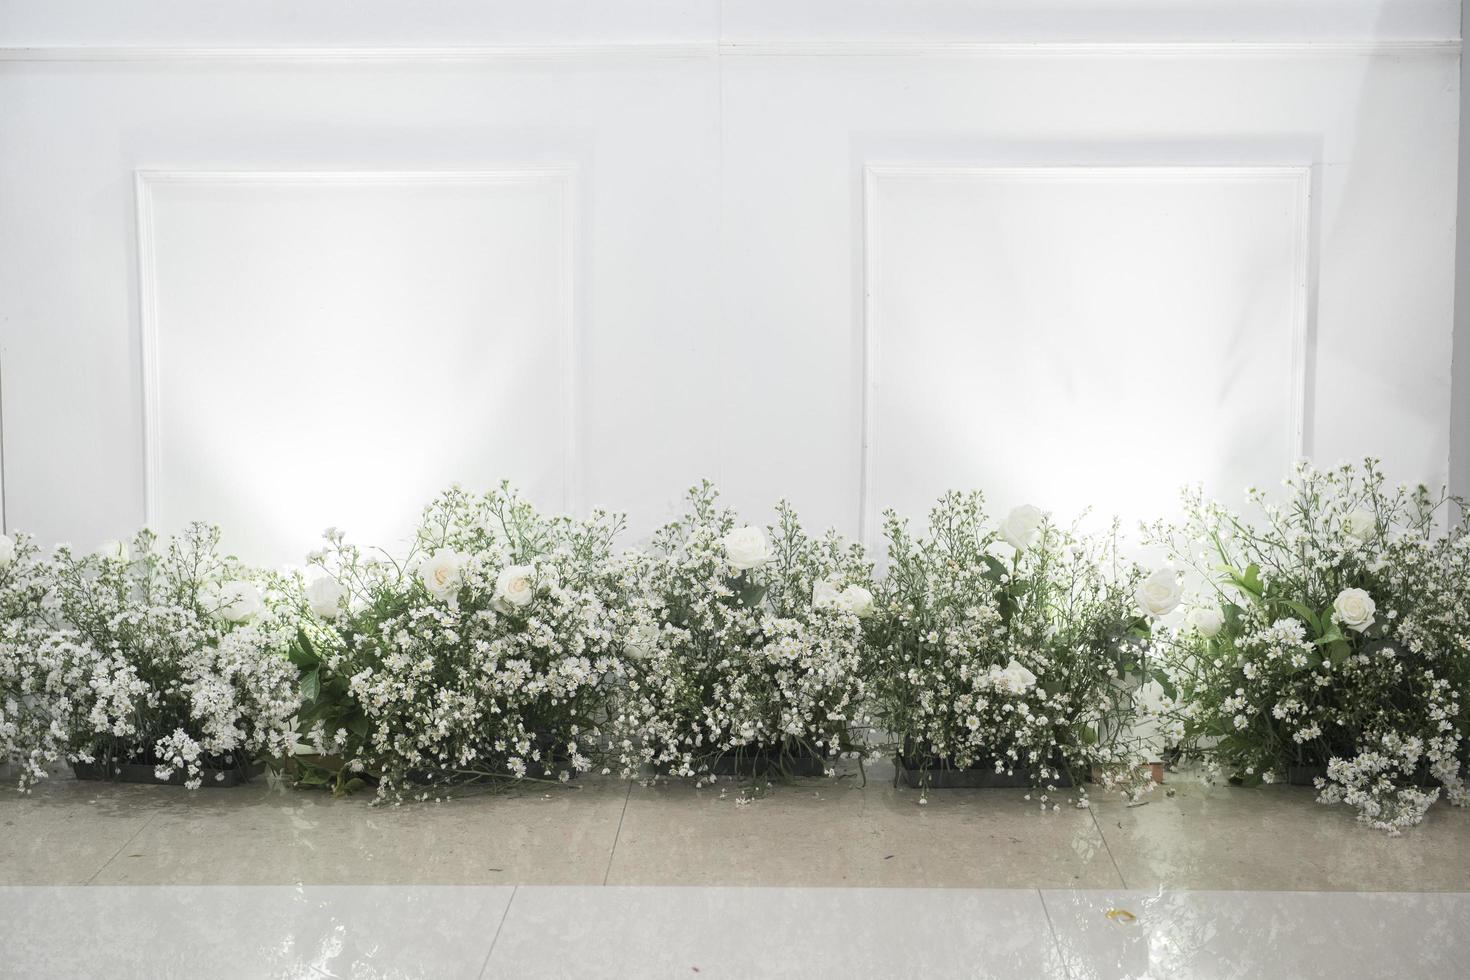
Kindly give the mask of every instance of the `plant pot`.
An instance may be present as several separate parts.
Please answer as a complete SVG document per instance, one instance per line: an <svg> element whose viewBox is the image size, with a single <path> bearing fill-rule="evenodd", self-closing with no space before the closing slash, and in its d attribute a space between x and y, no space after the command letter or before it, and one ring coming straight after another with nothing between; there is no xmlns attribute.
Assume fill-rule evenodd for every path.
<svg viewBox="0 0 1470 980"><path fill-rule="evenodd" d="M70 765L77 780L108 781L142 784L183 786L188 778L185 772L176 770L168 780L161 780L156 777L154 765L138 763L74 762ZM200 770L201 787L231 787L241 785L264 772L265 762L256 763L232 768L204 768Z"/></svg>
<svg viewBox="0 0 1470 980"><path fill-rule="evenodd" d="M1324 765L1289 765L1287 769L1287 784L1293 786L1303 786L1314 787L1316 778L1320 777L1326 779L1328 768ZM1439 787L1443 784L1430 774L1427 764L1421 763L1411 779L1405 780L1402 784L1425 788Z"/></svg>
<svg viewBox="0 0 1470 980"><path fill-rule="evenodd" d="M497 769L450 771L418 768L410 769L404 774L408 782L421 787L455 785L485 779L514 783L518 779L510 769L504 756L484 756ZM572 767L571 755L565 748L562 740L546 732L535 732L530 735L533 748L540 751L541 761L531 762L527 756L527 776L533 780L559 780L561 771L567 771L569 779L577 779L581 774ZM553 771L550 775L545 771L549 764Z"/></svg>
<svg viewBox="0 0 1470 980"><path fill-rule="evenodd" d="M746 746L729 750L712 760L710 764L710 772L717 775L763 778L791 778L824 776L827 765L825 758L805 747L783 753L780 748Z"/></svg>
<svg viewBox="0 0 1470 980"><path fill-rule="evenodd" d="M1150 779L1154 784L1161 785L1165 783L1166 764L1161 761L1142 763L1138 766L1140 770L1147 770ZM1104 783L1103 770L1094 766L1087 775L1087 782L1097 784Z"/></svg>
<svg viewBox="0 0 1470 980"><path fill-rule="evenodd" d="M1326 767L1318 765L1300 765L1294 764L1287 767L1287 784L1291 786L1299 786L1314 787L1316 778L1325 778L1327 773Z"/></svg>
<svg viewBox="0 0 1470 980"><path fill-rule="evenodd" d="M1064 788L1074 786L1073 779L1058 759L1052 766L1059 774L1054 778L1043 781L1036 778L1032 768L1023 766L1013 766L1010 773L996 771L994 761L976 763L964 768L956 767L947 759L916 754L913 744L906 742L904 752L894 758L898 779L905 785L918 788L948 789L953 788L1030 788L1042 785Z"/></svg>

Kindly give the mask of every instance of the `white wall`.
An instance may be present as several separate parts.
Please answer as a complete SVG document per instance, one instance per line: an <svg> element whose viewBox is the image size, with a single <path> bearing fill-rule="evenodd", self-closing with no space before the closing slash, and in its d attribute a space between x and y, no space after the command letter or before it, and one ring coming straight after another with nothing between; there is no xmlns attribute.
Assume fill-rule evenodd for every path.
<svg viewBox="0 0 1470 980"><path fill-rule="evenodd" d="M682 487L707 474L757 518L784 492L813 520L856 533L881 505L914 512L944 484L979 484L1001 510L1024 498L1066 511L1089 499L1137 518L1163 505L1180 481L1205 478L1223 495L1275 479L1297 447L1327 461L1378 452L1396 477L1443 482L1450 464L1459 31L1458 2L955 2L643 0L404 4L378 0L253 3L0 0L0 356L6 525L88 546L152 516L163 527L195 515L222 521L247 555L295 556L318 523L393 538L429 486L510 475L550 506L625 508L641 533L667 513ZM138 171L201 175L156 184L139 242ZM487 183L506 174L558 173L554 182ZM482 182L444 187L439 172L479 175ZM341 176L349 172L394 173L409 184Z"/></svg>

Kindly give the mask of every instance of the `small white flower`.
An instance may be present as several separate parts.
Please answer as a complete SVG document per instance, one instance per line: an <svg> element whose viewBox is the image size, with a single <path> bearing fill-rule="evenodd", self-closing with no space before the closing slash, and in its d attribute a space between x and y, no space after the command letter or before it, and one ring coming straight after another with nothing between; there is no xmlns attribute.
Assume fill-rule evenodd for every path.
<svg viewBox="0 0 1470 980"><path fill-rule="evenodd" d="M445 598L456 593L461 582L461 571L464 560L463 556L451 549L439 549L421 563L418 569L418 576L430 593L440 598Z"/></svg>
<svg viewBox="0 0 1470 980"><path fill-rule="evenodd" d="M840 576L830 576L816 582L813 589L812 603L814 608L820 609L837 607L840 593Z"/></svg>
<svg viewBox="0 0 1470 980"><path fill-rule="evenodd" d="M335 577L327 575L310 582L306 588L306 596L311 612L325 621L334 619L339 615L346 590Z"/></svg>
<svg viewBox="0 0 1470 980"><path fill-rule="evenodd" d="M1366 591L1358 588L1349 588L1340 592L1333 604L1335 616L1342 625L1361 633L1374 624L1375 603Z"/></svg>
<svg viewBox="0 0 1470 980"><path fill-rule="evenodd" d="M768 561L770 556L769 543L763 530L754 526L747 526L733 529L723 537L722 544L729 564L734 568L741 571L760 567Z"/></svg>
<svg viewBox="0 0 1470 980"><path fill-rule="evenodd" d="M220 611L221 616L230 622L243 623L256 617L263 609L262 597L259 589L252 583L241 580L226 582L221 588L219 595L223 604Z"/></svg>
<svg viewBox="0 0 1470 980"><path fill-rule="evenodd" d="M1002 537L1017 550L1023 550L1035 545L1040 540L1041 526L1044 520L1044 513L1034 505L1026 504L1014 508L1007 516L1001 526Z"/></svg>
<svg viewBox="0 0 1470 980"><path fill-rule="evenodd" d="M536 589L536 569L529 565L517 565L505 568L498 574L495 585L495 599L506 605L516 607L524 607L533 600Z"/></svg>
<svg viewBox="0 0 1470 980"><path fill-rule="evenodd" d="M1182 591L1177 574L1170 568L1161 568L1149 575L1138 587L1134 597L1147 615L1157 618L1166 616L1175 610L1182 600Z"/></svg>
<svg viewBox="0 0 1470 980"><path fill-rule="evenodd" d="M1223 626L1224 620L1223 612L1217 607L1194 607L1186 616L1186 624L1205 638L1213 638L1218 634Z"/></svg>

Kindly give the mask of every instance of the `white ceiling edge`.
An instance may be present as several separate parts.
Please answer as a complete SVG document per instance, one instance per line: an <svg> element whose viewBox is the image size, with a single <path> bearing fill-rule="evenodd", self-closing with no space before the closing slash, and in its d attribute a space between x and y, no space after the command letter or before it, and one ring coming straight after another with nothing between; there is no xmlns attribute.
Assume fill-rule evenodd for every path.
<svg viewBox="0 0 1470 980"><path fill-rule="evenodd" d="M1458 41L1461 0L497 0L428 0L408 5L399 0L269 0L128 0L0 0L0 46L12 49L190 49L417 50L690 45L800 45L840 43L1117 44L1169 43L1282 44Z"/></svg>

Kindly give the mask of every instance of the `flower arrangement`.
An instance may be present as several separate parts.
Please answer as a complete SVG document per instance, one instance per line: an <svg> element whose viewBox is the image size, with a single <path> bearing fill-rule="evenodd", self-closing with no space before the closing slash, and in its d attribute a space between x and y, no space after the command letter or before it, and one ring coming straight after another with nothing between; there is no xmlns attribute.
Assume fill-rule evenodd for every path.
<svg viewBox="0 0 1470 980"><path fill-rule="evenodd" d="M45 604L50 585L37 548L26 535L0 535L0 745L5 757L19 762L19 786L23 790L48 775L48 767L65 756L69 709L65 685L82 682L83 676L70 674L67 667L81 659L68 638L51 628Z"/></svg>
<svg viewBox="0 0 1470 980"><path fill-rule="evenodd" d="M838 757L891 752L911 782L1027 785L1047 793L1093 775L1135 797L1148 785L1139 765L1157 722L1178 753L1242 784L1311 781L1322 803L1349 803L1364 823L1395 833L1419 822L1437 798L1464 806L1470 675L1470 512L1455 497L1388 486L1373 459L1358 467L1298 468L1280 504L1251 491L1252 520L1188 491L1184 523L1149 525L1146 543L1167 550L1174 565L1149 572L1119 555L1118 533L1086 534L1026 505L992 527L979 494L944 494L921 536L886 511L887 572L879 581L861 547L832 532L810 536L784 501L769 528L743 525L707 482L689 491L685 513L655 533L649 552L612 553L622 519L599 511L586 520L543 515L506 485L478 497L453 486L425 508L406 557L360 549L334 530L303 572L252 571L220 551L218 529L198 524L165 541L148 531L84 555L64 545L45 558L27 536L0 536L0 744L25 790L61 762L105 778L142 766L154 778L196 787L268 760L300 783L350 792L375 783L379 801L427 798L451 783L526 779L564 781L586 771L694 779L834 774Z"/></svg>
<svg viewBox="0 0 1470 980"><path fill-rule="evenodd" d="M715 489L707 482L689 491L687 512L655 533L652 554L628 553L620 562L629 604L623 623L624 658L613 722L615 760L624 775L637 775L647 765L659 773L712 781L720 774L789 775L805 772L833 772L833 759L858 750L864 687L860 672L861 620L872 611L871 568L859 547L830 532L817 539L806 534L788 503L778 503L776 524L768 529L739 525L733 512L720 506Z"/></svg>
<svg viewBox="0 0 1470 980"><path fill-rule="evenodd" d="M1115 534L1090 538L1058 526L1034 506L1014 509L997 530L987 527L981 495L949 492L930 512L928 534L917 538L891 510L883 515L889 565L867 639L867 661L875 722L895 739L900 769L925 788L942 772L966 770L1006 777L992 782L1051 787L1078 783L1096 767L1131 783L1137 771L1127 721L1133 716L1135 692L1150 670L1145 654L1149 627L1139 603L1153 616L1167 611L1168 586L1118 558Z"/></svg>
<svg viewBox="0 0 1470 980"><path fill-rule="evenodd" d="M303 671L304 735L320 756L316 764L297 762L301 782L331 784L337 791L357 789L367 779L377 780L380 800L399 800L412 791L425 798L433 786L505 778L566 779L591 769L599 755L607 684L617 672L612 625L620 598L608 551L622 520L600 512L585 522L541 515L505 484L480 497L452 487L426 508L411 553L401 562L385 554L365 555L336 531L327 532L327 547L310 558L318 578L297 577L283 587L304 623L291 655Z"/></svg>
<svg viewBox="0 0 1470 980"><path fill-rule="evenodd" d="M1348 803L1364 823L1394 833L1418 823L1442 791L1454 805L1468 802L1462 774L1467 726L1466 684L1470 682L1470 526L1465 521L1437 531L1449 498L1419 489L1388 489L1375 459L1322 472L1303 463L1289 481L1281 504L1250 490L1259 520L1251 521L1193 492L1186 494L1187 521L1180 527L1157 525L1153 534L1201 579L1203 592L1167 645L1175 730L1182 750L1248 785L1285 778L1311 778L1322 803Z"/></svg>
<svg viewBox="0 0 1470 980"><path fill-rule="evenodd" d="M28 611L41 613L7 619L7 681L24 707L24 739L12 746L27 760L22 785L43 777L48 763L64 760L107 777L125 766L152 766L156 779L178 781L197 789L207 775L224 782L227 771L244 772L254 760L280 755L294 743L295 670L276 653L281 640L267 623L256 621L263 608L259 591L234 559L218 554L219 530L198 524L164 544L149 530L140 531L129 543L111 542L92 555L78 555L61 545L50 561L36 564L29 544L17 551Z"/></svg>

